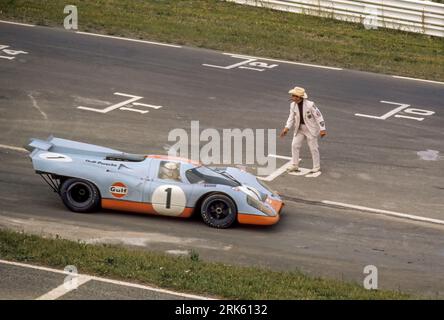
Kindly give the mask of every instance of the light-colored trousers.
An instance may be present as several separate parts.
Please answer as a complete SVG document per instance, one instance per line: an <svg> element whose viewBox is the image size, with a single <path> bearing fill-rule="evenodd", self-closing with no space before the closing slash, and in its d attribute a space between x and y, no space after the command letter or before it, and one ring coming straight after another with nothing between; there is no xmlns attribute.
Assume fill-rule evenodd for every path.
<svg viewBox="0 0 444 320"><path fill-rule="evenodd" d="M294 165L298 166L299 162L299 155L303 140L306 138L312 156L313 164L313 169L317 169L320 168L320 155L318 147L318 138L310 133L308 129L305 125L301 125L294 135L292 143L292 161Z"/></svg>

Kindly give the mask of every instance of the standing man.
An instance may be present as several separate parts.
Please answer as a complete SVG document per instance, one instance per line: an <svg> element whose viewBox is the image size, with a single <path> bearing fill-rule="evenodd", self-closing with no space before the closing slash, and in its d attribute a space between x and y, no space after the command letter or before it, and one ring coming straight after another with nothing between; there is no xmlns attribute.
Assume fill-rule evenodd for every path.
<svg viewBox="0 0 444 320"><path fill-rule="evenodd" d="M320 134L321 138L327 134L324 120L322 114L312 101L307 100L308 97L304 88L296 87L289 91L291 98L290 113L286 124L284 128L280 133L280 137L284 137L293 126L294 128L294 135L292 143L292 165L286 170L289 172L299 172L299 154L304 138L306 138L312 156L313 164L313 169L309 172L314 173L320 171L320 157L318 147L318 137Z"/></svg>

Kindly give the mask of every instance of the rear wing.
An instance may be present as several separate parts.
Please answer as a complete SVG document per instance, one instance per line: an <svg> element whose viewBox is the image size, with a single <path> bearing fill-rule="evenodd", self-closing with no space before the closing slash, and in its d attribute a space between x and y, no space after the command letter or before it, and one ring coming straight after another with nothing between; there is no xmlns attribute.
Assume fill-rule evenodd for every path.
<svg viewBox="0 0 444 320"><path fill-rule="evenodd" d="M91 144L84 143L71 140L63 139L51 136L46 140L32 138L26 147L24 148L31 152L31 159L38 151L45 151L57 153L64 153L85 155L94 156L101 156L105 157L108 155L122 155L125 153L120 151L113 149Z"/></svg>
<svg viewBox="0 0 444 320"><path fill-rule="evenodd" d="M30 152L32 152L36 149L38 149L44 151L49 151L53 146L53 144L47 141L46 141L39 139L33 139L35 138L31 139L29 144L24 146L24 148Z"/></svg>
<svg viewBox="0 0 444 320"><path fill-rule="evenodd" d="M134 161L140 158L130 157L117 150L99 146L50 136L47 140L32 138L29 143L24 147L30 152L30 156L34 169L53 190L56 194L60 192L60 176L78 177L82 177L85 172L83 167L79 165L82 162L76 160L85 156L93 158L97 157L105 159L107 157L122 159L126 156L128 161Z"/></svg>

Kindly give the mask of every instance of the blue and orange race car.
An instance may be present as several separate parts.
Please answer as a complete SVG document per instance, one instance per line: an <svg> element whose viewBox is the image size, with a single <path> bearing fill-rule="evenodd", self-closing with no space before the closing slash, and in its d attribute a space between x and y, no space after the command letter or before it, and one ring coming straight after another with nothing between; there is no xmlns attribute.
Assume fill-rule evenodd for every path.
<svg viewBox="0 0 444 320"><path fill-rule="evenodd" d="M200 163L180 158L158 155L140 155L130 154L104 147L49 136L47 140L32 139L27 147L35 169L62 199L67 208L75 212L93 212L101 208L187 218L194 213L200 213L204 222L214 228L227 228L237 221L242 224L272 225L278 222L283 203L280 197L255 176L239 169L231 167L215 168L205 166Z"/></svg>

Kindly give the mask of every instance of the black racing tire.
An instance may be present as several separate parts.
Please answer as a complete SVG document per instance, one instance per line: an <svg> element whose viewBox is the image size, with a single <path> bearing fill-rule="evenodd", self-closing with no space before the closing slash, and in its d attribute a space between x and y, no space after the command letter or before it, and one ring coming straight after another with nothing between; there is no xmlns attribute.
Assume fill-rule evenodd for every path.
<svg viewBox="0 0 444 320"><path fill-rule="evenodd" d="M227 228L231 226L236 220L237 216L237 209L235 204L232 199L225 195L221 194L212 194L205 198L201 206L201 215L205 223L211 227L218 228Z"/></svg>
<svg viewBox="0 0 444 320"><path fill-rule="evenodd" d="M82 179L74 178L70 178L63 182L60 189L60 195L65 206L72 211L82 213L87 213L95 211L99 208L101 199L100 194L96 186L90 182Z"/></svg>

